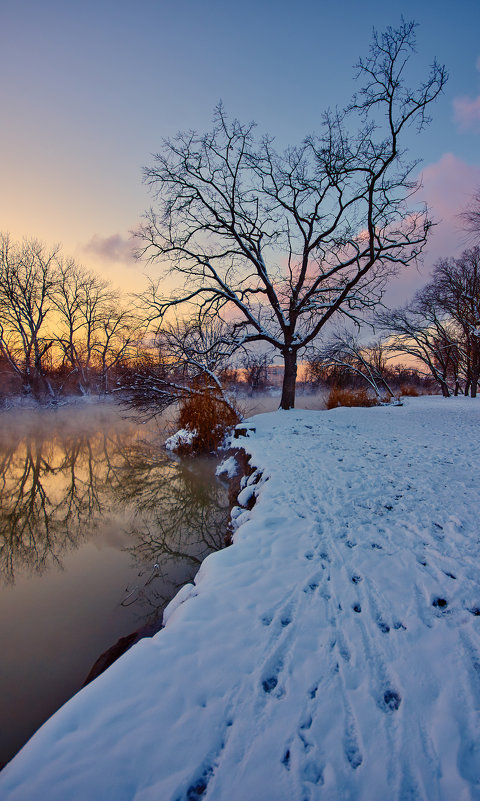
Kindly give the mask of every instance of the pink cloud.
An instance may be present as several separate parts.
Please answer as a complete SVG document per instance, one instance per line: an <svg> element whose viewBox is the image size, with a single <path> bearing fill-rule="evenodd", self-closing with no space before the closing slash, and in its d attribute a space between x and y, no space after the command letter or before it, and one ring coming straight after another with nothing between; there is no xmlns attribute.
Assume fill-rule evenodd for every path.
<svg viewBox="0 0 480 801"><path fill-rule="evenodd" d="M453 102L454 108L454 118L460 130L463 131L469 130L480 131L480 94L478 97L472 100L466 96L457 98L455 98Z"/></svg>
<svg viewBox="0 0 480 801"><path fill-rule="evenodd" d="M469 204L473 195L480 188L480 166L468 164L451 153L445 153L439 161L424 168L421 174L422 187L418 195L427 202L431 209L433 217L438 224L431 237L438 237L443 235L442 242L450 242L449 251L456 250L464 239L464 233L458 216ZM450 252L442 255L456 255Z"/></svg>
<svg viewBox="0 0 480 801"><path fill-rule="evenodd" d="M135 263L135 251L136 245L135 238L131 237L126 238L119 234L114 234L105 238L95 234L84 248L85 252L98 256L103 259L109 261L121 262L129 264Z"/></svg>
<svg viewBox="0 0 480 801"><path fill-rule="evenodd" d="M480 188L480 166L470 165L451 153L445 153L439 161L424 168L420 176L422 186L417 195L418 200L426 202L430 210L430 216L436 224L431 230L423 255L423 263L418 268L413 264L402 270L399 277L392 283L388 293L388 302L393 304L402 303L410 299L416 290L426 283L434 265L442 257L458 257L463 250L469 246L467 234L463 229L459 214L467 208L475 191Z"/></svg>

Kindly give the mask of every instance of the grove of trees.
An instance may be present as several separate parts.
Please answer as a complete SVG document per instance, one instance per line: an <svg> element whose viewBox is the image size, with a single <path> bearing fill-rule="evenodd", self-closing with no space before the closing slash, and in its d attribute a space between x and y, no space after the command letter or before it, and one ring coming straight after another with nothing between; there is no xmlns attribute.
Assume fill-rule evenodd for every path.
<svg viewBox="0 0 480 801"><path fill-rule="evenodd" d="M462 252L459 258L441 259L435 266L430 282L418 292L411 303L402 308L377 314L377 323L387 336L389 350L412 357L428 371L440 387L443 395L447 397L453 392L458 395L459 390L476 398L480 374L480 246Z"/></svg>
<svg viewBox="0 0 480 801"><path fill-rule="evenodd" d="M110 376L118 366L132 358L140 333L139 321L108 283L77 266L73 260L64 258L58 247L49 249L36 240L12 241L8 235L0 234L0 368L2 375L2 387L40 399L57 394L64 386L69 391L108 391Z"/></svg>

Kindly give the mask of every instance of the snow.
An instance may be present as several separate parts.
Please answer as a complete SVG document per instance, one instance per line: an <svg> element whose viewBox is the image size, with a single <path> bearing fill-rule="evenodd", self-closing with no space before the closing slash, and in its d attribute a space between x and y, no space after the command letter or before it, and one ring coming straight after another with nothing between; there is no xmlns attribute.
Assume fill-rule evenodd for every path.
<svg viewBox="0 0 480 801"><path fill-rule="evenodd" d="M153 638L141 641L51 718L0 775L1 801L159 801L324 801L464 800L480 798L480 649L479 527L480 401L471 399L411 398L401 407L278 412L255 417L255 433L234 442L246 448L257 471L245 482L236 515L234 545L205 559L193 585L186 586L166 610L166 627ZM255 492L254 509L240 507Z"/></svg>
<svg viewBox="0 0 480 801"><path fill-rule="evenodd" d="M234 456L231 455L220 463L216 470L216 475L220 477L220 476L224 476L230 479L237 475L238 471L238 464Z"/></svg>
<svg viewBox="0 0 480 801"><path fill-rule="evenodd" d="M192 431L189 429L180 429L174 434L168 438L165 442L165 448L170 451L175 452L179 447L192 444L194 438L197 434L196 428Z"/></svg>

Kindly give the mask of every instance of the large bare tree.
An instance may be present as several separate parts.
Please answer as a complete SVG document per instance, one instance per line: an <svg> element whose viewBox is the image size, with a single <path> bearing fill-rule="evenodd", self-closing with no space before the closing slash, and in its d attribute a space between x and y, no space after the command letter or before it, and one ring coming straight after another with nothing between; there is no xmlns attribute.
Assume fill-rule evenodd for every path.
<svg viewBox="0 0 480 801"><path fill-rule="evenodd" d="M420 256L430 225L425 209L411 201L413 164L407 162L401 144L408 126L421 130L428 121L427 109L446 83L446 70L435 62L427 76L416 89L407 86L408 63L415 47L415 24L402 22L399 27L374 36L368 56L357 63L358 92L346 110L325 112L320 135L309 136L299 145L277 154L272 138L254 139L254 125L228 120L221 105L217 108L212 132L201 135L191 131L166 141L144 176L156 200L142 229L144 257L168 265L179 280L178 290L167 297L160 281L151 283L150 315L162 319L172 308L187 303L201 319L216 316L228 324L230 341L240 348L254 342L265 342L283 356L285 367L281 408L294 407L297 358L337 312L353 319L380 300L387 275Z"/></svg>

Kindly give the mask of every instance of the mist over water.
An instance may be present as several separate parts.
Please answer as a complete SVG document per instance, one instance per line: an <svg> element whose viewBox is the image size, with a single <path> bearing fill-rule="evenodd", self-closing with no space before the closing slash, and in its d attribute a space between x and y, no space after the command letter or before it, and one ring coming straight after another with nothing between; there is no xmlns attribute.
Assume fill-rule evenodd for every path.
<svg viewBox="0 0 480 801"><path fill-rule="evenodd" d="M1 660L0 683L0 764L7 762L35 730L82 685L96 659L114 643L146 623L159 624L165 605L181 585L193 578L206 554L223 546L228 510L227 489L215 479L215 459L170 460L163 446L165 420L141 425L125 416L113 403L100 403L73 403L54 410L11 410L0 413L0 624Z"/></svg>
<svg viewBox="0 0 480 801"><path fill-rule="evenodd" d="M9 760L42 723L71 696L79 690L97 658L120 639L147 624L160 625L164 606L184 583L192 580L206 554L223 547L228 514L228 489L215 479L216 460L210 457L178 460L169 457L162 444L175 428L175 408L156 420L142 425L112 401L83 400L55 408L16 408L0 411L0 641L2 645L0 667L0 766ZM259 393L238 393L237 402L243 416L249 416L279 409L280 389ZM297 398L298 408L325 409L325 395L299 392Z"/></svg>
<svg viewBox="0 0 480 801"><path fill-rule="evenodd" d="M279 407L281 396L281 392L278 387L272 390L261 392L256 392L250 395L243 393L238 396L237 400L239 408L243 416L247 417L262 413L276 411ZM325 410L328 396L328 390L305 391L297 389L295 405L298 409Z"/></svg>

